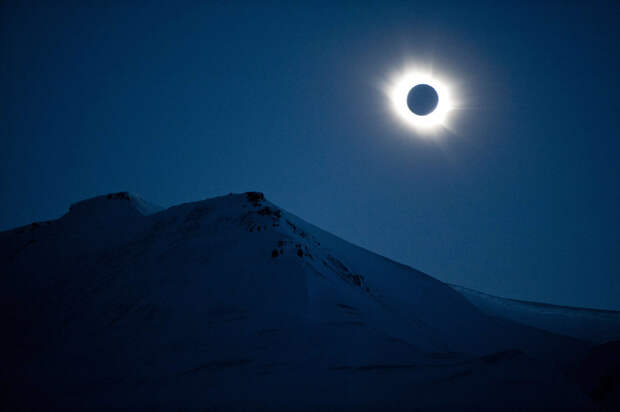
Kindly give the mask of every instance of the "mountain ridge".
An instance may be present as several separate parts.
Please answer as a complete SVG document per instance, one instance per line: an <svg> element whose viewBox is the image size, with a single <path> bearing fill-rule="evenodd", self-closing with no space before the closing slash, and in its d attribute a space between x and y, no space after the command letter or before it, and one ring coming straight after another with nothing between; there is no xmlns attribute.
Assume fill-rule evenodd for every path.
<svg viewBox="0 0 620 412"><path fill-rule="evenodd" d="M490 315L512 320L519 323L598 344L610 341L620 340L620 311L558 305L546 303L508 298L496 296L454 284L447 284L460 293L469 301L482 311Z"/></svg>

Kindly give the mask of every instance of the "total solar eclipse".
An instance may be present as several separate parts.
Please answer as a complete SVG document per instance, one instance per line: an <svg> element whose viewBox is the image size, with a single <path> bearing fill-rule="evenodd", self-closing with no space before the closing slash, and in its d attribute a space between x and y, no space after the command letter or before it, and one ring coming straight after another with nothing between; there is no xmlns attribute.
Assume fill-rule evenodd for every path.
<svg viewBox="0 0 620 412"><path fill-rule="evenodd" d="M432 71L412 68L407 68L396 73L384 84L384 90L394 114L401 120L402 124L414 130L418 136L424 135L437 136L444 130L448 128L447 122L449 113L455 108L455 96L451 91L450 82Z"/></svg>
<svg viewBox="0 0 620 412"><path fill-rule="evenodd" d="M436 108L439 101L439 97L435 89L431 86L427 84L418 84L409 91L407 98L407 107L415 114L421 116L425 116L433 112Z"/></svg>

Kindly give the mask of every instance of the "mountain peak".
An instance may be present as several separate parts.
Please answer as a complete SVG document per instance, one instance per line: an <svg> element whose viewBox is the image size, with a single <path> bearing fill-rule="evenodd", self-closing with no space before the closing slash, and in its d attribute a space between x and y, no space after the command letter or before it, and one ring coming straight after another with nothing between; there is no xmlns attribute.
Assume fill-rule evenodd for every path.
<svg viewBox="0 0 620 412"><path fill-rule="evenodd" d="M91 198L72 204L69 209L69 216L79 216L83 218L89 216L94 217L103 215L108 216L113 215L118 217L123 216L144 216L156 213L164 209L160 206L150 203L134 193L124 191L102 195Z"/></svg>

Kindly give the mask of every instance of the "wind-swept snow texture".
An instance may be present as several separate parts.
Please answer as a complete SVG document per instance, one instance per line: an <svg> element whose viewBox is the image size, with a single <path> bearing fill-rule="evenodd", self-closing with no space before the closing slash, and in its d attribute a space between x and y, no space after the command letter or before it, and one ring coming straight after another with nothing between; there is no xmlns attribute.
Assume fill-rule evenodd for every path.
<svg viewBox="0 0 620 412"><path fill-rule="evenodd" d="M2 324L4 328L2 382L10 407L44 409L88 409L167 410L213 408L228 410L282 409L397 410L426 409L589 408L592 401L563 372L565 366L586 354L589 344L484 314L454 289L425 274L348 243L309 224L264 199L262 193L250 192L189 203L161 210L128 193L112 194L77 203L62 218L0 233Z"/></svg>

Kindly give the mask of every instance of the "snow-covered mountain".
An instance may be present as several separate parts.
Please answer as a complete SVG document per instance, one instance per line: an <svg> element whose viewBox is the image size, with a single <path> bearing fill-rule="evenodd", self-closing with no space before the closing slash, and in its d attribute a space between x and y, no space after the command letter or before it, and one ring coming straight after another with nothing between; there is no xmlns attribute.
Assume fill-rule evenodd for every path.
<svg viewBox="0 0 620 412"><path fill-rule="evenodd" d="M585 358L592 344L485 313L466 296L432 277L351 244L317 228L266 200L261 193L250 192L179 205L163 210L129 193L109 194L74 204L62 218L0 233L4 338L1 351L6 355L2 376L10 404L18 407L92 409L181 409L185 408L258 409L449 409L548 408L592 408L592 398L582 390L583 384L566 373L570 366Z"/></svg>

